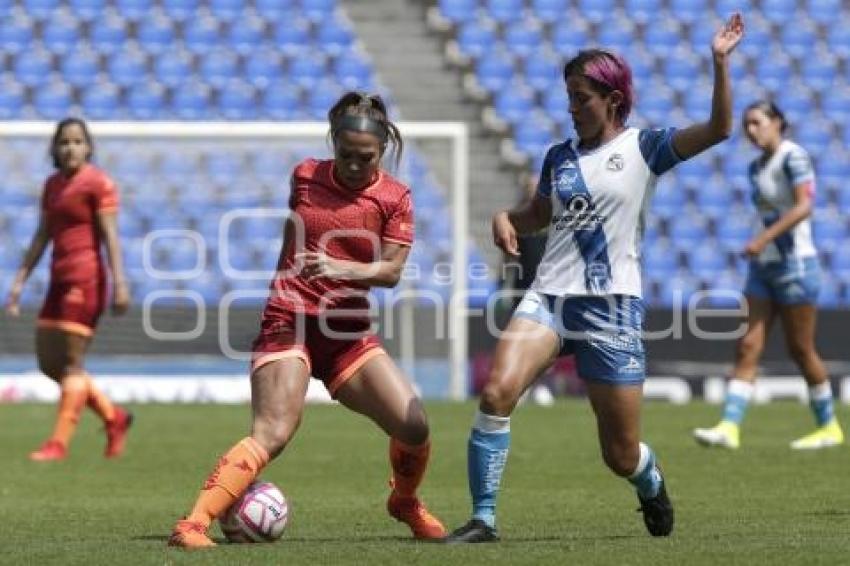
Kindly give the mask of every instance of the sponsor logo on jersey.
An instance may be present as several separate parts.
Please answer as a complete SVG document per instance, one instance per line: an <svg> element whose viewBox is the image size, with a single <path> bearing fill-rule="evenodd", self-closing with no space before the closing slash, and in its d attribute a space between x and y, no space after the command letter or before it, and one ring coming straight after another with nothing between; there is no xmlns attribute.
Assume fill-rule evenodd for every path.
<svg viewBox="0 0 850 566"><path fill-rule="evenodd" d="M615 153L608 157L606 164L606 169L610 171L614 171L616 172L621 171L624 167L624 159L621 153Z"/></svg>

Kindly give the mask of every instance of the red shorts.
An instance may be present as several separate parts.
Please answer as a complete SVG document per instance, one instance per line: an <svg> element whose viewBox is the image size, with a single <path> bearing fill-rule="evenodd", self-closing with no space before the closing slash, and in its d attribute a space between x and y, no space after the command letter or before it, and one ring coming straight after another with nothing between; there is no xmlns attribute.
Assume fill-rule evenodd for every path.
<svg viewBox="0 0 850 566"><path fill-rule="evenodd" d="M59 329L68 332L88 337L93 335L99 318L104 310L107 299L107 286L105 280L96 280L91 282L79 283L63 283L51 282L49 286L43 306L38 316L37 328Z"/></svg>
<svg viewBox="0 0 850 566"><path fill-rule="evenodd" d="M322 381L332 396L350 378L370 360L376 356L385 354L379 339L369 330L370 322L317 317L288 311L268 304L263 314L260 331L252 346L252 372L268 363L289 357L300 358L314 377Z"/></svg>

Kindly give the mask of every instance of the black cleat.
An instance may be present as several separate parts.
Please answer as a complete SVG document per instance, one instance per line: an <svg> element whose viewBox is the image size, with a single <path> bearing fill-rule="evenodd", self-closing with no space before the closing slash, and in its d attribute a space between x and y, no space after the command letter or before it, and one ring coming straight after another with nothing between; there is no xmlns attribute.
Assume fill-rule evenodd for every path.
<svg viewBox="0 0 850 566"><path fill-rule="evenodd" d="M483 521L479 519L471 519L468 523L454 531L443 539L445 543L481 543L498 542L500 539L496 529L488 525Z"/></svg>
<svg viewBox="0 0 850 566"><path fill-rule="evenodd" d="M650 534L655 537L664 536L669 536L672 532L675 520L673 506L666 491L665 483L662 478L662 482L658 494L652 498L644 499L637 495L641 506L637 511L642 511L645 525Z"/></svg>

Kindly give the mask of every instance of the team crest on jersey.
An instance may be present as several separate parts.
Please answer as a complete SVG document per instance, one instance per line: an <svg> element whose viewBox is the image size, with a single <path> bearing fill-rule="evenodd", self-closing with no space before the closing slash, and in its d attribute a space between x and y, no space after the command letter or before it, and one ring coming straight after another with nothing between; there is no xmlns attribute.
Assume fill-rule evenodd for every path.
<svg viewBox="0 0 850 566"><path fill-rule="evenodd" d="M621 171L624 167L624 159L621 153L615 153L608 157L606 164L606 168L607 170L616 172Z"/></svg>

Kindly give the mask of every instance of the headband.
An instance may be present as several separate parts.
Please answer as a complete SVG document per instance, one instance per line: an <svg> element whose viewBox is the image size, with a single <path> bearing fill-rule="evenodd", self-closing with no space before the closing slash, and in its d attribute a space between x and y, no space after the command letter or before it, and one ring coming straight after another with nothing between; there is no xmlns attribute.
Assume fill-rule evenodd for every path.
<svg viewBox="0 0 850 566"><path fill-rule="evenodd" d="M347 114L337 119L336 124L334 129L334 133L344 130L359 132L371 133L379 138L383 144L387 142L387 129L381 122L366 116L351 115Z"/></svg>

